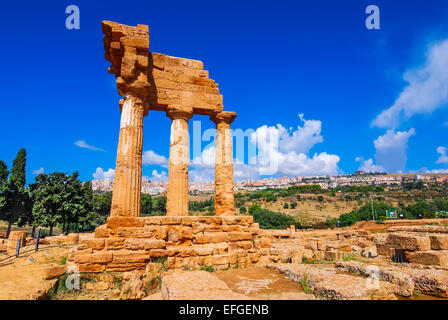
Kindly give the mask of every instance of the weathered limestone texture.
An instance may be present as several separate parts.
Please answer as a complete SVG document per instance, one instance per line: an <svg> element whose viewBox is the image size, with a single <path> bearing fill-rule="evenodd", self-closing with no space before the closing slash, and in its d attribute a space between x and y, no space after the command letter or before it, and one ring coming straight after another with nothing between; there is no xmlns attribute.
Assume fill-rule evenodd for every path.
<svg viewBox="0 0 448 320"><path fill-rule="evenodd" d="M8 238L8 248L11 250L15 250L17 247L18 240L20 237L21 241L20 244L20 248L24 247L26 242L26 238L27 232L25 231L11 231Z"/></svg>
<svg viewBox="0 0 448 320"><path fill-rule="evenodd" d="M215 213L217 216L222 215L234 215L235 208L233 190L234 185L233 172L233 146L230 125L236 117L236 113L232 112L219 112L210 117L212 121L216 124L216 134L215 173Z"/></svg>
<svg viewBox="0 0 448 320"><path fill-rule="evenodd" d="M169 173L167 193L167 216L184 216L188 215L188 178L189 156L189 144L188 121L193 115L192 108L173 106L169 106L166 114L172 119L170 142L169 169Z"/></svg>
<svg viewBox="0 0 448 320"><path fill-rule="evenodd" d="M109 217L107 223L107 235L103 238L82 239L76 250L72 251L69 260L73 260L79 268L80 272L127 271L136 269L144 270L147 264L153 262L162 257L166 257L166 267L170 269L182 269L187 266L191 269L198 269L203 266L213 266L215 270L221 270L229 268L242 268L253 264L264 265L270 262L270 240L262 237L258 224L253 222L253 216L210 217L200 216L156 216L154 217Z"/></svg>
<svg viewBox="0 0 448 320"><path fill-rule="evenodd" d="M215 198L217 210L216 215L234 215L232 147L230 124L237 115L233 112L223 112L223 100L217 85L209 76L208 70L204 70L202 61L167 56L163 54L149 52L149 27L144 25L128 26L109 21L103 21L102 25L105 59L112 63L108 71L116 76L118 93L125 99L119 101L122 114L113 197L111 216L139 216L140 206L142 140L143 117L151 110L165 111L172 120L170 144L169 175L167 202L167 216L188 216L188 171L189 151L188 120L195 114L210 116L217 126L217 145L216 184L217 194Z"/></svg>
<svg viewBox="0 0 448 320"><path fill-rule="evenodd" d="M218 270L252 264L265 264L269 262L270 240L263 237L257 223L253 223L253 216L234 216L232 135L229 127L237 113L223 111L223 99L214 80L210 79L201 61L173 57L162 54L149 52L149 27L142 25L133 27L103 20L102 25L105 59L112 63L108 71L116 76L118 93L124 98L120 102L121 120L111 212L107 225L98 227L93 237L80 239L78 247L70 251L69 260L75 262L81 272L126 271L145 268L147 264L165 256L168 268L211 266ZM165 111L172 121L170 141L169 172L167 196L167 217L140 217L143 128L143 119L150 110ZM216 125L216 194L215 199L216 217L188 217L188 184L189 150L188 122L194 114L209 116Z"/></svg>
<svg viewBox="0 0 448 320"><path fill-rule="evenodd" d="M137 98L130 96L125 99L122 110L119 139L117 153L114 186L111 211L111 216L140 216L141 185L142 167L143 124L143 103Z"/></svg>

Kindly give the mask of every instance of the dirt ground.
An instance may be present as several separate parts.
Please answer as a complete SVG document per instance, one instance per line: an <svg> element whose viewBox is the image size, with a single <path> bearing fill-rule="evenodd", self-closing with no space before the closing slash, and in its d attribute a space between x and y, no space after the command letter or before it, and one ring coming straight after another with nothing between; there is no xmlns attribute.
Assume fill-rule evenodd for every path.
<svg viewBox="0 0 448 320"><path fill-rule="evenodd" d="M300 284L292 281L279 273L263 267L248 267L250 268L220 271L213 274L226 283L233 292L239 293L249 297L251 299L274 300L283 300L306 299L306 295Z"/></svg>
<svg viewBox="0 0 448 320"><path fill-rule="evenodd" d="M68 248L49 248L42 245L38 252L33 251L22 254L17 258L3 260L10 254L0 254L0 282L1 286L0 293L0 300L20 300L37 299L45 292L56 283L57 280L44 280L43 277L47 268L51 265L58 265L67 255Z"/></svg>

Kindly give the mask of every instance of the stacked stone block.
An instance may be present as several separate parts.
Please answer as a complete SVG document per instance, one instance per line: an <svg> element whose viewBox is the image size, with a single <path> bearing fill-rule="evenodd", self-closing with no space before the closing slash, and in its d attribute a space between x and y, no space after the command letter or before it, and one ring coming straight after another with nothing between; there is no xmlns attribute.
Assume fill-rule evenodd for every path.
<svg viewBox="0 0 448 320"><path fill-rule="evenodd" d="M378 253L386 256L393 259L398 253L404 255L404 261L426 265L434 265L444 267L448 267L448 227L434 226L401 226L399 227L393 227L389 229L389 233L385 242L377 244Z"/></svg>
<svg viewBox="0 0 448 320"><path fill-rule="evenodd" d="M79 240L80 245L70 253L69 259L75 262L81 272L127 271L136 269L144 270L149 262L163 261L168 269L197 269L204 267L213 266L215 270L246 267L252 264L265 264L269 262L270 248L271 244L270 240L261 236L258 224L253 222L253 216L224 216L220 217L171 216L152 217L108 217L107 225L98 228L94 238L84 239Z"/></svg>

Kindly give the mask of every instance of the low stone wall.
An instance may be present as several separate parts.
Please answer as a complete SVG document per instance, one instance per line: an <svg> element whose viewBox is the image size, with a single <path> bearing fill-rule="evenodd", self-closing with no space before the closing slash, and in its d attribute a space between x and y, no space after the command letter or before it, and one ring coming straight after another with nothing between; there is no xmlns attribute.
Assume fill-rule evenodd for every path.
<svg viewBox="0 0 448 320"><path fill-rule="evenodd" d="M448 267L448 228L439 226L401 226L390 228L385 243L376 243L377 247L378 253L393 259L397 259L397 255L400 255L401 259L408 262L426 265L431 265L443 267Z"/></svg>
<svg viewBox="0 0 448 320"><path fill-rule="evenodd" d="M263 236L258 224L253 222L253 216L154 216L152 217L109 217L106 225L98 227L93 238L79 239L79 246L71 250L68 259L76 264L81 272L127 271L137 269L143 271L148 263L157 261L161 258L166 258L165 264L168 269L198 269L202 267L213 266L215 270L220 270L237 267L245 267L251 264L265 264L269 262L269 249L271 245L271 240Z"/></svg>

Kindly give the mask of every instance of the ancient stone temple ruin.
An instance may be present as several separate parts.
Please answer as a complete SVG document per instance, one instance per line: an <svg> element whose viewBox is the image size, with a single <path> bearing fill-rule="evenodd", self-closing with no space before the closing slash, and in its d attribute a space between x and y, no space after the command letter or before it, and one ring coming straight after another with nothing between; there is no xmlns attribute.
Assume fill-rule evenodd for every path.
<svg viewBox="0 0 448 320"><path fill-rule="evenodd" d="M71 257L82 272L124 271L144 268L147 263L166 256L167 268L212 266L218 270L255 263L266 264L269 260L270 239L262 237L258 224L253 222L253 216L235 216L233 189L233 152L230 126L237 113L223 110L223 98L215 81L210 78L201 61L174 57L149 51L149 26L139 25L133 27L103 20L102 27L105 53L105 57L111 64L109 72L115 75L118 91L123 98L119 103L121 115L111 213L106 225L96 228L95 238L83 240ZM159 217L140 217L143 131L143 118L156 111L162 111L172 120L170 142L167 199L167 215ZM188 216L188 182L189 148L188 122L194 114L208 116L216 125L215 194L215 216Z"/></svg>

